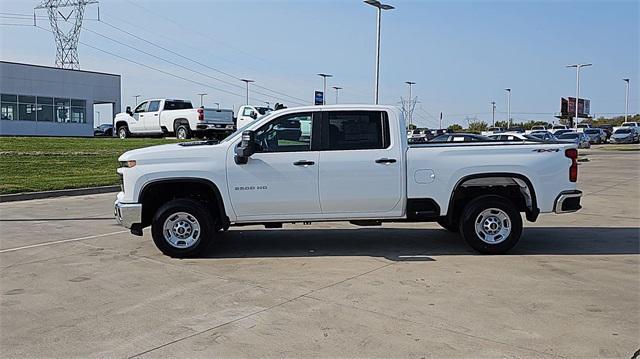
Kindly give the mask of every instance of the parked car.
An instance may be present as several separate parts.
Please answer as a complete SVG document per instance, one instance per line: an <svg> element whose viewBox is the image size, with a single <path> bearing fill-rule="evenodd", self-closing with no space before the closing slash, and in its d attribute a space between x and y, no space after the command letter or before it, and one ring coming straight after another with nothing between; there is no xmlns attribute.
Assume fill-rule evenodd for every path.
<svg viewBox="0 0 640 359"><path fill-rule="evenodd" d="M593 127L589 124L585 123L580 123L576 125L576 132L584 132L585 129L591 128Z"/></svg>
<svg viewBox="0 0 640 359"><path fill-rule="evenodd" d="M270 108L257 106L246 105L240 107L238 111L236 127L239 128L245 127L245 126L259 118L268 114L274 110Z"/></svg>
<svg viewBox="0 0 640 359"><path fill-rule="evenodd" d="M529 134L529 135L540 139L544 141L550 142L558 140L556 136L548 131L546 130L542 130L544 131L534 131Z"/></svg>
<svg viewBox="0 0 640 359"><path fill-rule="evenodd" d="M522 233L522 217L534 222L540 213L565 213L579 211L582 192L576 189L578 171L576 145L568 143L509 143L490 141L471 143L432 142L407 146L404 117L397 107L373 105L331 105L282 109L260 118L219 143L205 141L170 144L128 151L119 157L123 191L118 193L114 208L115 219L135 235L141 236L145 227L151 226L151 238L162 253L175 257L200 256L219 232L233 226L262 224L269 228L280 228L284 222L347 221L359 226L376 226L385 221L435 221L447 229L458 231L471 247L482 253L493 254L505 253L516 244ZM278 125L290 121L299 122L300 128L312 127L317 134L308 139L301 137L296 141L278 139Z"/></svg>
<svg viewBox="0 0 640 359"><path fill-rule="evenodd" d="M235 131L235 124L233 110L229 109L214 109L204 108L204 119L196 125L196 129L199 136L207 138L213 138L221 140Z"/></svg>
<svg viewBox="0 0 640 359"><path fill-rule="evenodd" d="M589 139L584 133L574 132L568 132L564 133L557 137L559 141L564 142L569 142L574 143L580 148L590 148L590 144Z"/></svg>
<svg viewBox="0 0 640 359"><path fill-rule="evenodd" d="M626 128L620 128L616 129L608 141L613 144L628 143L637 143L639 135L637 131L635 131L631 126Z"/></svg>
<svg viewBox="0 0 640 359"><path fill-rule="evenodd" d="M599 144L606 143L607 141L607 137L606 133L603 129L599 128L585 128L583 132L583 133L589 137L589 142L593 144Z"/></svg>
<svg viewBox="0 0 640 359"><path fill-rule="evenodd" d="M194 109L190 101L174 99L152 99L141 102L133 111L128 106L126 112L117 114L115 119L116 129L119 137L122 139L132 136L151 135L162 135L173 134L179 139L188 139L193 136L200 137L204 136L207 129L199 129L198 124L207 123L205 108L200 108ZM225 130L233 130L233 124L230 122Z"/></svg>
<svg viewBox="0 0 640 359"><path fill-rule="evenodd" d="M509 132L522 133L526 133L525 129L521 127L510 127L505 131Z"/></svg>
<svg viewBox="0 0 640 359"><path fill-rule="evenodd" d="M94 129L94 136L109 136L109 137L113 136L113 125L111 124L103 124L101 125L100 125Z"/></svg>
<svg viewBox="0 0 640 359"><path fill-rule="evenodd" d="M489 135L488 137L493 140L502 141L537 141L535 142L541 141L539 138L529 135L521 133L513 132L505 132L507 133Z"/></svg>
<svg viewBox="0 0 640 359"><path fill-rule="evenodd" d="M539 131L547 131L547 127L543 125L535 125L537 126L532 126L530 131L532 132Z"/></svg>
<svg viewBox="0 0 640 359"><path fill-rule="evenodd" d="M494 141L494 140L486 136L469 133L447 133L435 137L429 141L429 143L448 142L479 142Z"/></svg>

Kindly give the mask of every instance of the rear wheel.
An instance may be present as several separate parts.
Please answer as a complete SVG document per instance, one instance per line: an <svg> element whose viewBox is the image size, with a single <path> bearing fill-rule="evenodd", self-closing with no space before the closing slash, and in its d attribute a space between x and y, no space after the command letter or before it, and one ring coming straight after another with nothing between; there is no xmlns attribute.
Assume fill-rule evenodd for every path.
<svg viewBox="0 0 640 359"><path fill-rule="evenodd" d="M188 125L182 124L180 126L179 124L175 131L176 133L176 138L182 140L188 139L191 138L191 132Z"/></svg>
<svg viewBox="0 0 640 359"><path fill-rule="evenodd" d="M205 251L215 231L211 215L205 206L199 202L189 199L177 199L169 202L162 206L157 210L152 222L152 234L153 240L160 251L166 255L177 258L182 258L200 255Z"/></svg>
<svg viewBox="0 0 640 359"><path fill-rule="evenodd" d="M490 195L478 197L467 204L463 212L459 227L460 233L464 240L473 248L477 251L484 254L502 254L514 247L520 238L522 231L522 218L510 200L500 196Z"/></svg>
<svg viewBox="0 0 640 359"><path fill-rule="evenodd" d="M131 136L127 126L125 125L121 125L123 126L118 127L118 136L120 139L124 139Z"/></svg>

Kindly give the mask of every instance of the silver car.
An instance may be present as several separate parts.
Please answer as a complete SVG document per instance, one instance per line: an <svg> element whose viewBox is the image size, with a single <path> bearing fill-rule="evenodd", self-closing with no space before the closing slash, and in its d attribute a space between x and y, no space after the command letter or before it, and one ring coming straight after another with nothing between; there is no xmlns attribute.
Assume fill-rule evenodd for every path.
<svg viewBox="0 0 640 359"><path fill-rule="evenodd" d="M610 143L617 143L615 144L624 143L634 143L638 141L638 135L633 128L619 128L613 133L609 139Z"/></svg>
<svg viewBox="0 0 640 359"><path fill-rule="evenodd" d="M606 143L607 137L606 133L603 129L599 128L585 128L583 132L583 133L589 137L589 142L593 144L597 144Z"/></svg>
<svg viewBox="0 0 640 359"><path fill-rule="evenodd" d="M564 133L558 137L558 140L562 142L571 142L576 144L580 148L590 148L590 144L588 136L583 133L573 132Z"/></svg>

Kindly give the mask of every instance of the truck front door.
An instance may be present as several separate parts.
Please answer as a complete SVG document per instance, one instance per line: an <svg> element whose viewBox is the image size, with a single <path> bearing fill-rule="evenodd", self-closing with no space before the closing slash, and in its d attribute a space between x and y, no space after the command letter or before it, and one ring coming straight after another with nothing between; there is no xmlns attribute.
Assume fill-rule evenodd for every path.
<svg viewBox="0 0 640 359"><path fill-rule="evenodd" d="M144 115L148 107L149 101L145 101L136 106L133 112L133 121L127 125L129 125L129 130L134 133L139 132L145 132L144 121Z"/></svg>
<svg viewBox="0 0 640 359"><path fill-rule="evenodd" d="M144 114L143 124L146 132L161 132L160 123L160 100L153 100L155 101L150 101L147 110Z"/></svg>
<svg viewBox="0 0 640 359"><path fill-rule="evenodd" d="M402 148L395 136L391 136L390 125L395 126L393 131L399 131L397 123L390 124L386 111L328 111L323 114L322 129L322 145L319 158L319 191L322 210L324 215L357 214L362 217L370 214L376 218L401 216L404 192L403 159Z"/></svg>
<svg viewBox="0 0 640 359"><path fill-rule="evenodd" d="M313 122L319 116L310 112L285 114L270 121L255 131L255 137L258 144L258 151L251 156L246 164L235 164L233 148L231 148L227 156L227 182L233 208L240 221L291 219L298 217L302 219L321 215L318 191L318 162L319 152L312 149L313 135L309 129L313 128Z"/></svg>

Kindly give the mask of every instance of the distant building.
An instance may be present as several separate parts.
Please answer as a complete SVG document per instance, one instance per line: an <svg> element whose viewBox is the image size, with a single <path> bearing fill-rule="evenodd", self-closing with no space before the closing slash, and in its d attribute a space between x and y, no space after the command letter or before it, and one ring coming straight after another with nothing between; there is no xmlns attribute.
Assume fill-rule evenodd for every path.
<svg viewBox="0 0 640 359"><path fill-rule="evenodd" d="M93 105L98 104L112 104L114 114L121 111L121 75L86 71L65 69L36 65L0 61L0 135L5 136L93 136L94 121L93 116Z"/></svg>

